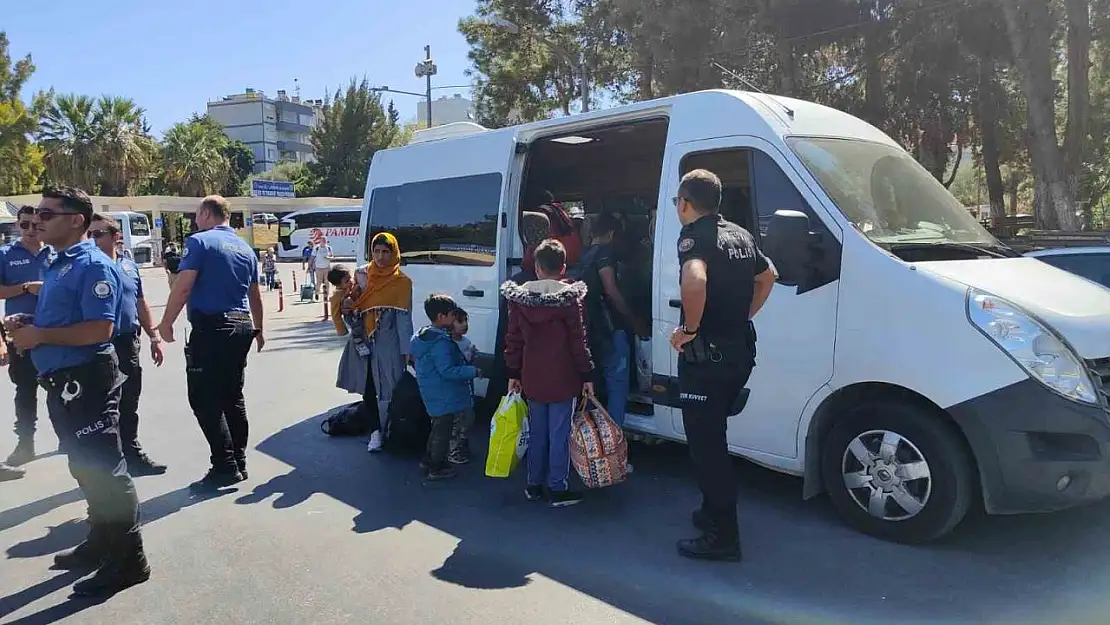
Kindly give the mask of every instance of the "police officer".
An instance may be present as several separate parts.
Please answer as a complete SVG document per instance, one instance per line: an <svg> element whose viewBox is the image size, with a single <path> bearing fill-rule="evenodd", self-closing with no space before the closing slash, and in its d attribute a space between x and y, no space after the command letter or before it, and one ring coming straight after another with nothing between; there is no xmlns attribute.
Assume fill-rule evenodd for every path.
<svg viewBox="0 0 1110 625"><path fill-rule="evenodd" d="M12 466L0 461L0 482L19 479L25 476L25 470L21 468ZM9 362L9 349L7 343L7 337L2 324L0 324L0 367L8 366Z"/></svg>
<svg viewBox="0 0 1110 625"><path fill-rule="evenodd" d="M693 523L702 532L699 537L678 542L678 551L686 557L721 560L739 560L741 556L737 518L737 491L727 445L727 418L740 413L748 395L745 386L755 364L755 333L751 320L765 302L777 277L772 264L766 259L747 230L722 218L719 214L722 190L719 178L707 170L694 170L683 176L674 202L682 228L678 243L682 313L681 326L672 332L671 345L680 352L678 363L679 390L684 426L694 470L703 498L701 507L693 513Z"/></svg>
<svg viewBox="0 0 1110 625"><path fill-rule="evenodd" d="M25 205L18 210L17 217L21 235L20 239L0 248L0 299L5 299L5 315L32 314L35 308L42 276L51 258L52 250L39 240L33 226L34 207ZM18 440L16 448L7 459L7 465L20 466L35 458L34 436L37 419L37 373L31 359L15 349L9 351L9 376L15 387L15 430Z"/></svg>
<svg viewBox="0 0 1110 625"><path fill-rule="evenodd" d="M44 189L34 222L39 238L59 252L46 271L33 318L7 318L15 348L29 352L47 396L47 408L62 450L67 455L71 472L87 500L90 528L88 536L78 547L55 557L55 567L72 570L97 568L96 575L73 586L74 593L81 596L105 596L149 579L150 573L139 530L139 502L121 450L118 429L120 391L122 380L111 340L119 318L121 293L119 272L114 263L85 237L93 214L92 201L82 190L66 187Z"/></svg>
<svg viewBox="0 0 1110 625"><path fill-rule="evenodd" d="M245 367L252 339L260 352L264 345L262 300L258 280L258 264L254 252L229 225L230 206L222 196L214 195L203 198L196 215L196 223L200 231L187 238L179 267L179 276L170 294L158 331L165 341L174 342L173 324L186 304L191 328L185 347L189 403L210 446L211 468L203 478L190 486L195 491L209 491L234 484L246 478L246 453L248 424L243 393Z"/></svg>
<svg viewBox="0 0 1110 625"><path fill-rule="evenodd" d="M101 250L115 262L121 273L121 312L113 342L121 372L127 378L123 384L119 408L119 430L123 452L127 461L129 472L133 477L166 473L167 467L150 459L138 442L138 408L142 387L142 370L140 360L141 342L139 336L140 329L149 337L152 359L156 366L161 366L164 359L160 338L154 328L151 310L144 296L142 280L137 266L132 259L118 255L117 243L121 241L120 224L112 217L97 213L93 217L89 236Z"/></svg>

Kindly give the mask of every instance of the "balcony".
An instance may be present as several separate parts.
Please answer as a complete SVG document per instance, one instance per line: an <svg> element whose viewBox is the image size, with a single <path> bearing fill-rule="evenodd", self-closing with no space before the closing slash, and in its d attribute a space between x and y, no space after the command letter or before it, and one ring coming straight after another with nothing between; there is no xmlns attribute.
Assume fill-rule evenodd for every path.
<svg viewBox="0 0 1110 625"><path fill-rule="evenodd" d="M282 131L300 135L310 135L313 129L309 126L292 122L282 121L278 120L276 124L277 131Z"/></svg>
<svg viewBox="0 0 1110 625"><path fill-rule="evenodd" d="M277 149L282 152L288 151L301 152L312 154L314 150L312 146L307 144L293 141L284 141L280 140L276 142L277 144Z"/></svg>

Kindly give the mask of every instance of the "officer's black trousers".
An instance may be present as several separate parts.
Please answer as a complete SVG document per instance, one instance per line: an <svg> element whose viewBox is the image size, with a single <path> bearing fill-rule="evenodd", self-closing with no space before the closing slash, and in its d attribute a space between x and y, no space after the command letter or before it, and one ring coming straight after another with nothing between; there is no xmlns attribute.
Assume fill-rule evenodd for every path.
<svg viewBox="0 0 1110 625"><path fill-rule="evenodd" d="M727 427L729 412L740 391L745 386L752 371L751 367L739 367L713 363L693 364L683 361L680 356L679 369L679 382L684 428L696 478L703 497L702 509L712 520L722 541L738 540L737 503L737 487L727 444Z"/></svg>
<svg viewBox="0 0 1110 625"><path fill-rule="evenodd" d="M29 354L21 354L13 347L9 347L9 353L10 361L8 366L10 379L15 387L15 433L20 440L32 438L36 429L37 415L37 391L38 387L37 372Z"/></svg>
<svg viewBox="0 0 1110 625"><path fill-rule="evenodd" d="M119 360L120 372L126 376L122 389L119 407L119 425L121 444L125 457L134 458L142 451L138 439L138 409L142 388L142 370L140 362L140 339L136 333L119 335L112 341Z"/></svg>
<svg viewBox="0 0 1110 625"><path fill-rule="evenodd" d="M118 430L121 383L116 356L112 352L97 356L91 363L45 375L48 413L59 440L60 450L67 455L70 470L86 499L91 530L89 536L90 541L107 541L110 551L120 554L142 547L139 532L139 501L122 452Z"/></svg>
<svg viewBox="0 0 1110 625"><path fill-rule="evenodd" d="M238 322L194 315L192 320L193 328L186 345L187 380L189 403L210 446L212 468L220 472L233 473L238 469L244 469L248 434L248 425L243 390L247 358L253 338L253 328L249 322Z"/></svg>

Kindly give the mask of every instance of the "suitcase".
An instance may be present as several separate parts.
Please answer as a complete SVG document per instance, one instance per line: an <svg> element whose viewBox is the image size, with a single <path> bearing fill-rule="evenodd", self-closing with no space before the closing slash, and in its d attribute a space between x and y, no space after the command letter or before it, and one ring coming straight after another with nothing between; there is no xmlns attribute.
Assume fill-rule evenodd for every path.
<svg viewBox="0 0 1110 625"><path fill-rule="evenodd" d="M314 298L314 287L310 284L302 284L300 291L300 301L312 301Z"/></svg>

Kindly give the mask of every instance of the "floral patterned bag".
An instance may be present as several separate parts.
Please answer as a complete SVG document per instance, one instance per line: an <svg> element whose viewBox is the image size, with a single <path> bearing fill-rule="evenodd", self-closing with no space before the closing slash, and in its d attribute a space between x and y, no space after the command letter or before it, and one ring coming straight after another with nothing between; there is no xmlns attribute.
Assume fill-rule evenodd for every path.
<svg viewBox="0 0 1110 625"><path fill-rule="evenodd" d="M606 411L594 397L587 397L580 403L581 409L573 417L571 430L570 453L572 464L587 488L600 488L623 482L627 476L627 464L628 452L627 443L622 430L610 417Z"/></svg>

